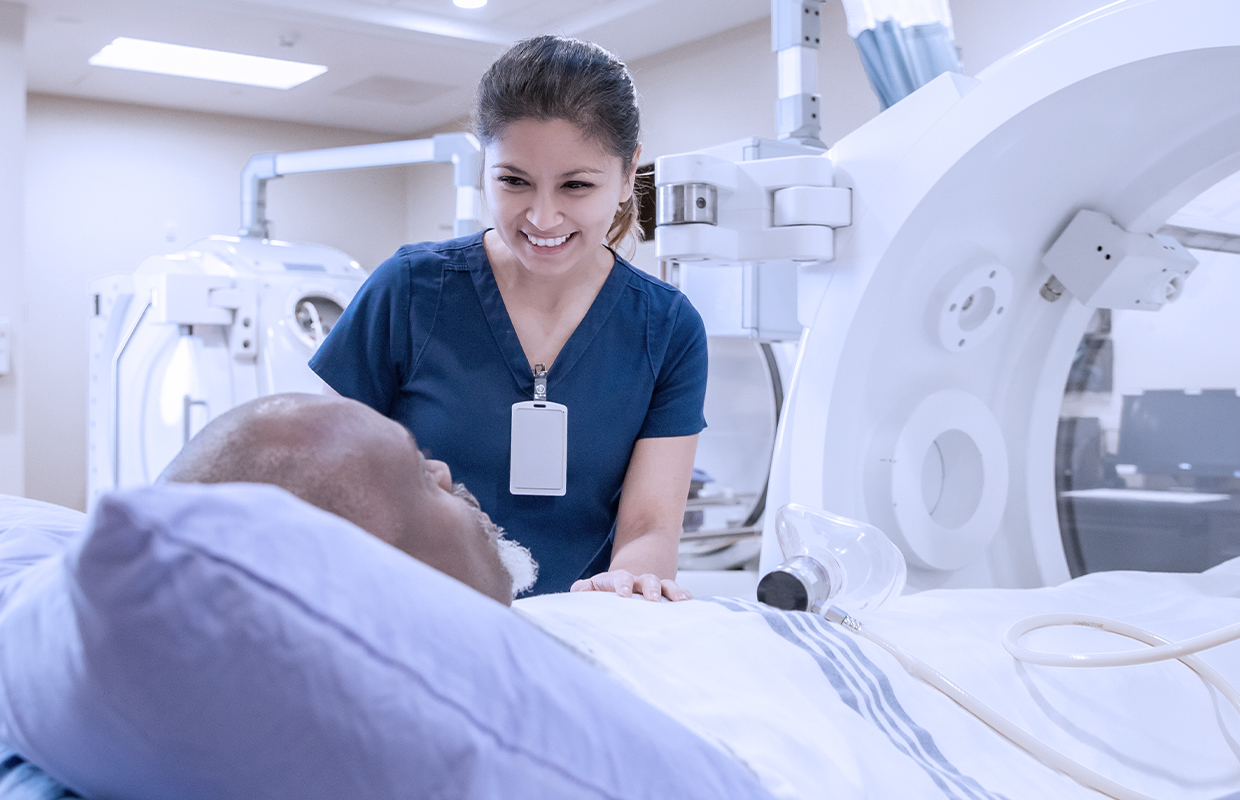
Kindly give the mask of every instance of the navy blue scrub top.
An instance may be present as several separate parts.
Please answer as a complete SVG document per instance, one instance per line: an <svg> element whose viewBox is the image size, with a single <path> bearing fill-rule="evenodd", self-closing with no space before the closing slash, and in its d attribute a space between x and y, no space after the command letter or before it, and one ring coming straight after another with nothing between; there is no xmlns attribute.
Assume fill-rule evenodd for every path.
<svg viewBox="0 0 1240 800"><path fill-rule="evenodd" d="M530 548L541 569L532 594L567 591L574 580L608 570L620 492L634 443L640 438L694 435L705 427L703 408L707 376L707 343L702 319L682 293L616 257L613 269L581 322L548 370L547 400L567 405L568 445L567 485L564 497L513 495L509 492L511 405L533 399L534 377L502 299L479 234L444 242L406 245L369 277L309 364L336 392L360 401L406 426L428 456L447 462L455 480L464 483L509 537Z"/></svg>

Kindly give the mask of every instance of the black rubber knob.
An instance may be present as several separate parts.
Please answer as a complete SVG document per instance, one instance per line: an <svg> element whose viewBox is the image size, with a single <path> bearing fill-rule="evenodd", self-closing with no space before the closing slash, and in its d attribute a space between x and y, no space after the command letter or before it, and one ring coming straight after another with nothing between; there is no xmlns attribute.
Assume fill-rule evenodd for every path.
<svg viewBox="0 0 1240 800"><path fill-rule="evenodd" d="M782 610L797 611L808 611L809 595L802 581L797 577L786 572L777 570L764 575L757 588L757 598L760 602Z"/></svg>

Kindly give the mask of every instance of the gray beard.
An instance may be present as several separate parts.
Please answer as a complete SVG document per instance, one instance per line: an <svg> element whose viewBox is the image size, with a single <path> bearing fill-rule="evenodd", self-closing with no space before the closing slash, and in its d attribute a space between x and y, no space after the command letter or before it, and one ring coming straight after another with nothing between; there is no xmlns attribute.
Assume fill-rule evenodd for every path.
<svg viewBox="0 0 1240 800"><path fill-rule="evenodd" d="M473 508L477 522L494 546L500 561L512 584L512 594L514 598L534 585L538 575L538 565L528 548L515 541L506 538L503 528L494 523L482 509L475 496L460 482L453 485L453 494L463 499Z"/></svg>

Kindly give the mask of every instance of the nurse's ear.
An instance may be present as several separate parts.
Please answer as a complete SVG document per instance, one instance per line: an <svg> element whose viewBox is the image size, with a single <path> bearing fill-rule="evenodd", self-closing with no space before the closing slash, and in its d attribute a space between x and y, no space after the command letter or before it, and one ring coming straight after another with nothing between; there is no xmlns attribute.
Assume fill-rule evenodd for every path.
<svg viewBox="0 0 1240 800"><path fill-rule="evenodd" d="M623 186L620 201L621 205L625 203L632 197L634 192L636 172L638 168L642 151L642 145L639 143L630 161L628 169L622 177L623 181Z"/></svg>

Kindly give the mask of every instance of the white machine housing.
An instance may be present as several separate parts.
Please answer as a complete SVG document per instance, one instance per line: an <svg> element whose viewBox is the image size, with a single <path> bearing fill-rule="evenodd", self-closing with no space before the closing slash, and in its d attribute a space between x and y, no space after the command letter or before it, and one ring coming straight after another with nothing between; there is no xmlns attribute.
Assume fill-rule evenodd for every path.
<svg viewBox="0 0 1240 800"><path fill-rule="evenodd" d="M89 324L88 505L109 489L150 483L198 430L217 415L250 399L278 392L322 392L323 384L306 363L367 276L357 263L335 248L258 239L217 236L193 244L181 252L147 258L133 274L100 279L91 284L96 311Z"/></svg>
<svg viewBox="0 0 1240 800"><path fill-rule="evenodd" d="M820 158L830 163L836 190L851 190L851 226L834 230L834 260L797 266L797 300L804 331L776 443L767 507L796 502L874 524L894 540L909 560L909 587L1052 585L1069 578L1057 516L1054 476L1056 429L1067 372L1094 307L1153 307L1172 299L1193 263L1175 243L1150 238L1183 205L1240 167L1240 81L1218 81L1218 75L1240 75L1240 5L1231 0L1128 0L1106 6L1042 37L972 78L946 72L835 144ZM745 249L723 233L667 235L662 230L661 257L742 258L761 265L766 252ZM675 178L741 186L749 171L685 157L668 157L661 164L690 164ZM761 572L780 562L770 514L763 538ZM1119 255L1094 270L1086 245ZM820 185L825 168L806 168L804 185ZM728 227L726 192L719 189L719 227ZM757 226L744 222L736 227L740 240ZM781 259L792 254L774 246L769 253Z"/></svg>

